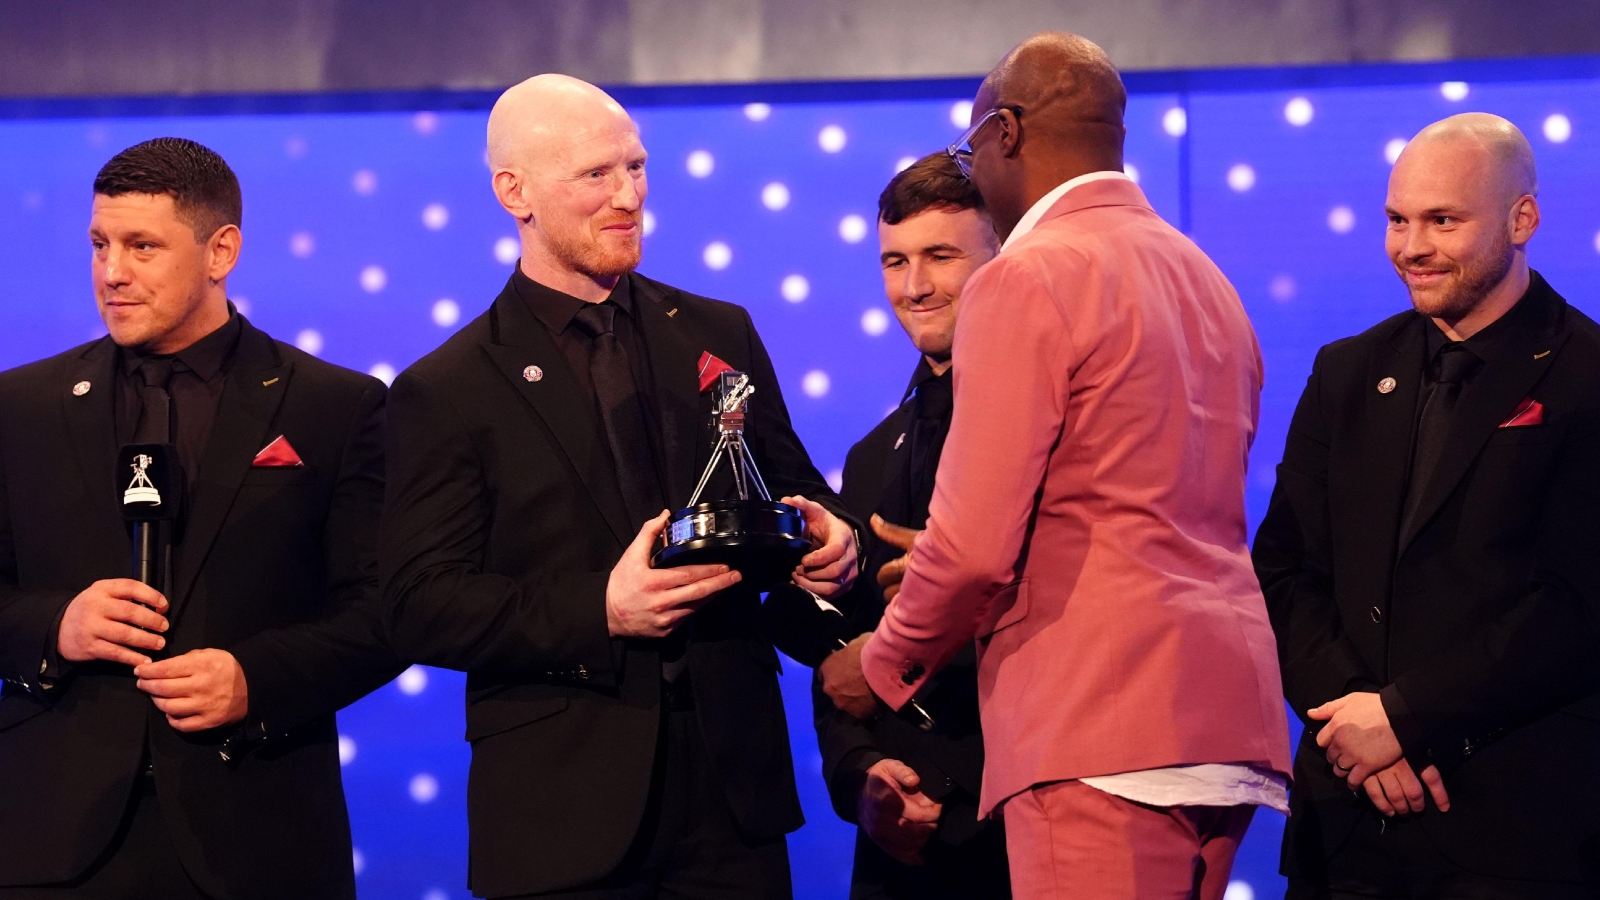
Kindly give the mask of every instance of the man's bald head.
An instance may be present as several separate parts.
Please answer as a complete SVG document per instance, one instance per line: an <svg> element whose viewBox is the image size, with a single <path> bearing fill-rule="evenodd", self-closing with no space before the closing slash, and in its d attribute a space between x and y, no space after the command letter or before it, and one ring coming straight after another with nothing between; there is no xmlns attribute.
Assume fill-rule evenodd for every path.
<svg viewBox="0 0 1600 900"><path fill-rule="evenodd" d="M1524 134L1510 121L1490 113L1470 112L1452 116L1429 125L1415 136L1397 160L1396 168L1452 162L1458 165L1465 162L1490 175L1502 191L1508 205L1523 195L1538 196L1537 172L1533 149Z"/></svg>
<svg viewBox="0 0 1600 900"><path fill-rule="evenodd" d="M974 116L1000 111L973 139L972 179L986 200L999 235L1006 236L1032 204L1066 180L1094 171L1121 171L1126 92L1116 69L1102 49L1083 37L1060 32L1048 32L1033 36L1016 47L987 75L974 100Z"/></svg>
<svg viewBox="0 0 1600 900"><path fill-rule="evenodd" d="M508 89L497 101L488 120L488 157L497 199L519 221L523 273L546 285L584 299L597 300L607 296L619 276L638 266L641 250L643 203L648 189L644 169L646 155L633 121L621 105L599 88L569 76L544 73Z"/></svg>

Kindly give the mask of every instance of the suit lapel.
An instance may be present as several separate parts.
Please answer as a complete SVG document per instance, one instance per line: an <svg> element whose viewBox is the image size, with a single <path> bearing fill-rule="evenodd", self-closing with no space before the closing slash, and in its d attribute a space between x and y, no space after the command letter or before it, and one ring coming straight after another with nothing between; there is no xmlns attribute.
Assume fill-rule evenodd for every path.
<svg viewBox="0 0 1600 900"><path fill-rule="evenodd" d="M638 529L631 523L606 448L602 445L599 418L560 349L544 327L532 315L509 283L491 309L491 342L481 346L494 368L505 378L547 427L621 545L628 546ZM531 366L539 369L537 381L524 374Z"/></svg>
<svg viewBox="0 0 1600 900"><path fill-rule="evenodd" d="M94 511L92 525L105 531L104 538L114 546L127 546L127 535L121 523L116 467L115 405L116 381L113 367L117 357L112 340L106 338L92 345L79 356L68 361L61 384L62 409L80 472L80 480L89 509Z"/></svg>
<svg viewBox="0 0 1600 900"><path fill-rule="evenodd" d="M171 599L175 614L188 596L256 455L274 435L270 432L293 373L293 364L280 358L271 338L245 321L200 466L199 476L181 544L174 581L177 595Z"/></svg>
<svg viewBox="0 0 1600 900"><path fill-rule="evenodd" d="M711 409L710 397L699 390L698 367L701 350L690 343L683 333L683 324L669 313L671 297L653 283L636 275L629 275L635 310L640 317L642 334L650 357L650 367L656 387L655 402L664 456L666 502L674 509L687 502L709 458L710 444L705 431Z"/></svg>
<svg viewBox="0 0 1600 900"><path fill-rule="evenodd" d="M1362 539L1369 541L1375 558L1392 559L1397 542L1410 465L1411 449L1418 398L1422 385L1425 348L1424 319L1409 315L1373 352L1361 387L1365 412L1358 462L1355 468L1363 488L1347 497L1353 511L1352 521L1363 522Z"/></svg>

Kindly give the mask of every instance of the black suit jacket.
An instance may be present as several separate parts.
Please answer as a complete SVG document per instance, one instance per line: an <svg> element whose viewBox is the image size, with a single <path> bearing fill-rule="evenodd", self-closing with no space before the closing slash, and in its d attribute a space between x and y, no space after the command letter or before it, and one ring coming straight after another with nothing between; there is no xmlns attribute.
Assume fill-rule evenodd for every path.
<svg viewBox="0 0 1600 900"><path fill-rule="evenodd" d="M642 524L627 517L592 396L584 391L552 337L508 283L489 310L398 377L391 392L388 490L379 560L393 646L411 660L467 671L467 737L473 747L469 794L471 889L481 896L501 896L559 889L599 879L616 868L639 827L653 771L662 689L660 658L654 643L610 638L605 601L609 573ZM833 503L830 492L793 432L769 358L745 310L629 274L630 287L654 382L669 502L687 502L711 453L711 396L698 387L699 357L706 350L749 375L756 387L745 434L773 496L798 494ZM753 838L776 838L801 826L773 646L761 637L758 594L738 586L718 596L689 620L688 666L701 727L740 829ZM723 466L707 497L729 496L732 482Z"/></svg>
<svg viewBox="0 0 1600 900"><path fill-rule="evenodd" d="M1277 635L1286 696L1298 714L1353 691L1379 691L1413 769L1436 763L1451 796L1452 810L1420 814L1433 841L1455 864L1486 875L1591 882L1600 887L1600 491L1600 326L1565 302L1536 273L1497 352L1461 391L1443 455L1424 491L1410 532L1400 530L1429 321L1410 311L1321 350L1292 423L1271 504L1254 544L1254 557ZM1309 722L1297 761L1284 854L1285 873L1316 877L1361 816L1377 815L1363 794L1354 795L1331 773ZM1529 397L1543 405L1543 424L1498 428Z"/></svg>
<svg viewBox="0 0 1600 900"><path fill-rule="evenodd" d="M838 710L816 679L813 686L814 715L823 765L822 774L835 810L846 821L857 823L857 804L867 769L884 758L899 759L918 772L924 792L944 805L939 827L924 851L925 867L913 868L893 860L862 833L858 834L852 878L856 892L866 893L886 887L892 896L928 895L973 897L1010 896L1002 827L998 819L981 822L976 817L984 757L979 719L975 648L967 647L929 681L917 698L937 724L933 732L924 732L905 714L886 715L866 723ZM915 403L909 396L848 452L840 495L847 511L860 521L869 521L906 468ZM877 579L878 569L905 552L882 541L869 527L863 534L861 576L839 605L859 634L875 630L887 606ZM912 380L913 387L928 370L922 362Z"/></svg>
<svg viewBox="0 0 1600 900"><path fill-rule="evenodd" d="M78 877L105 850L130 799L148 741L169 832L188 872L206 893L219 898L354 897L350 836L341 786L334 711L395 676L400 666L382 643L373 548L382 492L382 383L323 362L244 324L203 459L169 600L168 654L215 646L232 652L245 672L251 705L245 727L184 735L169 727L125 666L99 662L75 665L50 689L39 683L41 660L61 608L96 579L128 577L131 540L121 518L113 416L113 345L109 338L0 374L0 672L6 680L0 700L0 848L0 886L58 882ZM278 435L286 436L306 465L292 468L252 468L256 453ZM218 752L230 741L231 763Z"/></svg>

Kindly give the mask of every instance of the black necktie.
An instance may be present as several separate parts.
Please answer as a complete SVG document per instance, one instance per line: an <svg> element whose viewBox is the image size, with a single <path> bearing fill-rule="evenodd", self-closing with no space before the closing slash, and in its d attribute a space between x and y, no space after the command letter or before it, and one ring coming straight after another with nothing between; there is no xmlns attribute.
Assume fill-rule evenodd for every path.
<svg viewBox="0 0 1600 900"><path fill-rule="evenodd" d="M663 509L655 484L652 460L641 401L626 351L614 333L614 323L617 307L608 303L586 305L573 320L592 338L589 355L591 378L624 501L635 529Z"/></svg>
<svg viewBox="0 0 1600 900"><path fill-rule="evenodd" d="M173 360L169 358L148 357L141 361L138 371L142 379L140 416L134 433L134 443L172 443L173 439L171 397L168 389L173 373Z"/></svg>
<svg viewBox="0 0 1600 900"><path fill-rule="evenodd" d="M1437 363L1438 376L1424 403L1418 422L1407 503L1406 530L1410 530L1410 519L1415 515L1423 493L1444 451L1454 408L1459 398L1463 382L1475 371L1481 360L1459 342L1445 345L1439 352Z"/></svg>
<svg viewBox="0 0 1600 900"><path fill-rule="evenodd" d="M903 523L909 527L920 528L925 527L939 459L953 403L950 381L936 378L926 381L917 388L909 439L906 482L908 507Z"/></svg>

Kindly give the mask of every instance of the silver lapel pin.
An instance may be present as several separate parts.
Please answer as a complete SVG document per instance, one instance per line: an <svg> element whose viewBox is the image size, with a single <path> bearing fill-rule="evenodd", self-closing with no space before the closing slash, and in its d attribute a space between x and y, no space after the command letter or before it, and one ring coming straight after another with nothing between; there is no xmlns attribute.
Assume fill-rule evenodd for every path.
<svg viewBox="0 0 1600 900"><path fill-rule="evenodd" d="M1394 378L1390 377L1385 377L1377 384L1377 389L1380 393L1385 394L1391 393L1396 387L1396 382Z"/></svg>
<svg viewBox="0 0 1600 900"><path fill-rule="evenodd" d="M539 382L544 376L543 370L538 366L534 365L530 365L523 370L523 376L526 381L531 382Z"/></svg>
<svg viewBox="0 0 1600 900"><path fill-rule="evenodd" d="M91 388L91 383L88 381L79 381L72 388L72 392L74 396L81 397L87 394Z"/></svg>

